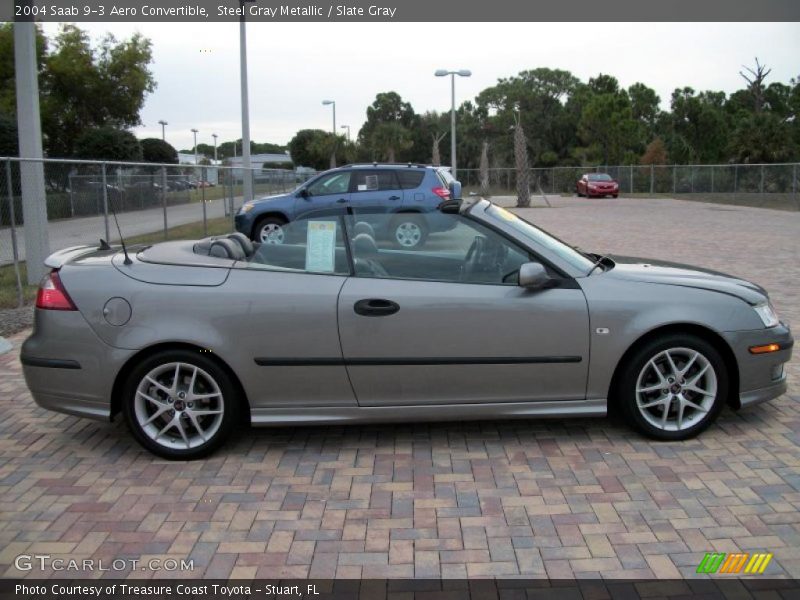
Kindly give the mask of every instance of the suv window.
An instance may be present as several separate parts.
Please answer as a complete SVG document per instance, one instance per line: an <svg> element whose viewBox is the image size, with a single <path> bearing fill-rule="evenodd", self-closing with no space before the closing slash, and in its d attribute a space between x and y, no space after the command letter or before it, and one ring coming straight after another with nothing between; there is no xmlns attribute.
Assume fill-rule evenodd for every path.
<svg viewBox="0 0 800 600"><path fill-rule="evenodd" d="M308 186L307 190L310 195L317 196L348 193L351 175L351 171L342 171L324 175Z"/></svg>
<svg viewBox="0 0 800 600"><path fill-rule="evenodd" d="M283 226L284 235L283 242L278 244L262 243L247 264L247 268L326 274L349 275L350 271L344 241L341 218L334 216L324 216L293 221Z"/></svg>
<svg viewBox="0 0 800 600"><path fill-rule="evenodd" d="M421 184L425 175L424 171L418 170L399 170L397 173L401 188L404 189L413 189L419 187Z"/></svg>
<svg viewBox="0 0 800 600"><path fill-rule="evenodd" d="M399 185L393 171L389 170L382 170L372 169L370 170L360 170L354 172L354 183L352 188L354 193L363 192L386 191L399 189Z"/></svg>
<svg viewBox="0 0 800 600"><path fill-rule="evenodd" d="M356 276L364 277L507 285L517 285L520 266L530 260L527 252L501 235L462 215L434 212L417 218L436 218L439 231L430 233L424 247L413 251L393 249L380 233L390 230L391 221L398 215L357 210L347 221Z"/></svg>

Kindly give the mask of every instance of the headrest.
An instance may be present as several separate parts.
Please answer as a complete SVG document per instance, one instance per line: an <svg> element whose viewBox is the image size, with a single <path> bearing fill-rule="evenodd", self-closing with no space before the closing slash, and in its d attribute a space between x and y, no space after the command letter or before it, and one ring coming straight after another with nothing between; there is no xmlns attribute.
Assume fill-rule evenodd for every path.
<svg viewBox="0 0 800 600"><path fill-rule="evenodd" d="M197 254L208 255L211 245L215 238L205 238L198 241L193 247L193 252Z"/></svg>
<svg viewBox="0 0 800 600"><path fill-rule="evenodd" d="M228 235L227 238L232 240L239 244L246 256L251 256L254 252L254 247L252 242L247 236L240 232L235 232Z"/></svg>
<svg viewBox="0 0 800 600"><path fill-rule="evenodd" d="M358 256L370 256L378 253L378 248L374 239L374 238L365 233L361 233L356 235L353 242L354 253Z"/></svg>
<svg viewBox="0 0 800 600"><path fill-rule="evenodd" d="M361 234L366 234L375 239L375 232L373 227L368 223L363 221L359 221L354 225L353 230L354 236Z"/></svg>
<svg viewBox="0 0 800 600"><path fill-rule="evenodd" d="M246 258L244 251L238 243L230 239L225 238L215 240L211 243L208 255L223 258L227 258L233 260L242 260Z"/></svg>

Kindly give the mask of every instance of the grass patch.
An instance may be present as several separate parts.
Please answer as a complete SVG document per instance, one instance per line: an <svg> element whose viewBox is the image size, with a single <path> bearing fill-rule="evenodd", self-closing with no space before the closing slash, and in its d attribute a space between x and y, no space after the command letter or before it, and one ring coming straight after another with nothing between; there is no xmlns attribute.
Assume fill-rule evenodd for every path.
<svg viewBox="0 0 800 600"><path fill-rule="evenodd" d="M16 277L13 264L0 266L0 309L16 308L18 304ZM198 239L204 237L203 224L199 222L172 227L167 230L167 239L171 240L190 239ZM225 234L232 232L231 221L229 216L207 220L208 236ZM20 271L20 278L23 284L23 297L26 305L35 301L38 285L26 285L27 277L26 264L23 260L19 265ZM127 245L156 243L164 240L163 231L126 238Z"/></svg>

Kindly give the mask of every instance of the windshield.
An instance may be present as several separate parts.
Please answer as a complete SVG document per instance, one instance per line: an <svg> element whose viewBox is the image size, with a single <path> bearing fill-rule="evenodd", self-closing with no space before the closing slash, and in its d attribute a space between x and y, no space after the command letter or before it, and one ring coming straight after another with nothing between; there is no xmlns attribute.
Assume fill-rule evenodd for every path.
<svg viewBox="0 0 800 600"><path fill-rule="evenodd" d="M587 178L591 181L612 181L612 178L607 174L589 174Z"/></svg>
<svg viewBox="0 0 800 600"><path fill-rule="evenodd" d="M501 220L521 234L525 238L555 253L561 258L577 269L586 272L593 266L593 261L582 254L576 249L541 229L531 224L513 213L495 205L491 205L486 212L491 216Z"/></svg>

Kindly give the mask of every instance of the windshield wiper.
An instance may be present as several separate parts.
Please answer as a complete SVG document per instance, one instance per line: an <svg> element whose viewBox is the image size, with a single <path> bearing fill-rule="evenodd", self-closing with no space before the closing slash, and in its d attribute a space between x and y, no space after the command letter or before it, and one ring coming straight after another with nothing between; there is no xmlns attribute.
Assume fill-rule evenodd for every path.
<svg viewBox="0 0 800 600"><path fill-rule="evenodd" d="M596 268L602 265L605 260L609 258L609 254L604 254L606 255L601 255L597 261L593 264L590 270L587 274L587 276L591 274Z"/></svg>

